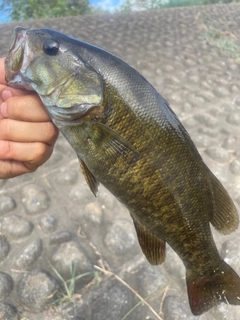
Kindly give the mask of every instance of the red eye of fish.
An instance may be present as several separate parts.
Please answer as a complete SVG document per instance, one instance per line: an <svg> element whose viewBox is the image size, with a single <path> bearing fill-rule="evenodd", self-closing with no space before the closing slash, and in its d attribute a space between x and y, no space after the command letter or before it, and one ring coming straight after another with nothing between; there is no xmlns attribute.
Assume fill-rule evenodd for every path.
<svg viewBox="0 0 240 320"><path fill-rule="evenodd" d="M43 48L44 52L48 55L57 55L59 50L60 45L58 41L54 39L46 39L43 44Z"/></svg>

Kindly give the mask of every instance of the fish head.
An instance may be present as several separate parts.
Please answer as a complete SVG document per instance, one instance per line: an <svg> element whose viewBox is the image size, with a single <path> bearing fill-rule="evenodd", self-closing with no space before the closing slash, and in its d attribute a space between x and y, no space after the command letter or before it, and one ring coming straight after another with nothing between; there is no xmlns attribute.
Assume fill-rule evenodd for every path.
<svg viewBox="0 0 240 320"><path fill-rule="evenodd" d="M53 120L68 121L75 120L80 117L92 107L101 105L103 98L103 91L102 76L92 67L87 62L82 59L75 49L75 44L76 40L72 38L53 30L47 29L29 30L22 27L15 27L12 42L9 51L5 60L5 68L6 80L10 86L36 91L51 115Z"/></svg>

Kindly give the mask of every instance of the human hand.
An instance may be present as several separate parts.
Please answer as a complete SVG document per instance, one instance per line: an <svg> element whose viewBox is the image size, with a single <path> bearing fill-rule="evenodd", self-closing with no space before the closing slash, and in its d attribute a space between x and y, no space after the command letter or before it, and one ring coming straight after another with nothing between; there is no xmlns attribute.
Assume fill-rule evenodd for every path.
<svg viewBox="0 0 240 320"><path fill-rule="evenodd" d="M34 171L45 162L46 162L51 155L58 135L58 130L52 122L39 97L30 91L15 89L8 86L5 80L4 60L2 57L0 60L0 179L6 179Z"/></svg>

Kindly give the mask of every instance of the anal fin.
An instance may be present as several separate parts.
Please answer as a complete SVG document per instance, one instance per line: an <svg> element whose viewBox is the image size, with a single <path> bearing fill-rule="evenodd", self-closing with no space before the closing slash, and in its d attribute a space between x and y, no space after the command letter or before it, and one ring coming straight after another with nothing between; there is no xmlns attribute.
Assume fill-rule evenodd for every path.
<svg viewBox="0 0 240 320"><path fill-rule="evenodd" d="M92 173L91 173L86 165L82 159L78 157L81 169L87 183L91 191L96 198L97 196L99 185L99 183Z"/></svg>
<svg viewBox="0 0 240 320"><path fill-rule="evenodd" d="M218 179L211 173L211 182L212 190L214 198L214 206L212 215L210 219L211 224L222 234L228 234L232 232L238 228L239 220L237 210L232 200L227 192Z"/></svg>
<svg viewBox="0 0 240 320"><path fill-rule="evenodd" d="M150 264L155 265L157 265L163 263L165 259L166 244L165 241L159 238L155 235L147 228L142 224L139 222L132 216L134 224L137 234L139 243L143 252Z"/></svg>

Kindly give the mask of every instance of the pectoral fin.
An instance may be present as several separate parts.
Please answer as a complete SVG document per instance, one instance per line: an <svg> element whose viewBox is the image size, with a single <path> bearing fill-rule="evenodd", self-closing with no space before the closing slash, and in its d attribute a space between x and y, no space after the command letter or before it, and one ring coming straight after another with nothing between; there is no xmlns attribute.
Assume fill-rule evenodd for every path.
<svg viewBox="0 0 240 320"><path fill-rule="evenodd" d="M229 195L218 179L211 173L211 182L212 190L214 198L214 206L212 215L210 219L211 224L220 232L223 234L228 234L232 232L238 228L239 220L237 210L234 204Z"/></svg>
<svg viewBox="0 0 240 320"><path fill-rule="evenodd" d="M100 150L101 154L106 154L107 157L123 157L126 162L130 165L134 164L140 159L140 155L138 151L124 138L119 134L107 126L101 123L97 122L89 122L88 124L90 127L90 136L92 141L97 145L99 150Z"/></svg>
<svg viewBox="0 0 240 320"><path fill-rule="evenodd" d="M99 183L94 176L89 170L88 168L82 159L78 157L81 169L87 183L91 191L96 198L97 196L99 185Z"/></svg>
<svg viewBox="0 0 240 320"><path fill-rule="evenodd" d="M143 252L150 264L155 265L157 265L163 263L165 259L165 252L166 250L165 245L165 241L160 239L156 236L147 228L133 217L132 216L138 238L139 243Z"/></svg>

